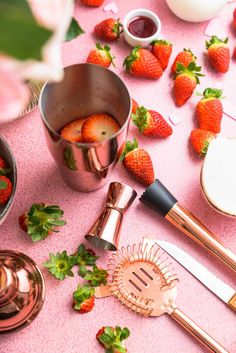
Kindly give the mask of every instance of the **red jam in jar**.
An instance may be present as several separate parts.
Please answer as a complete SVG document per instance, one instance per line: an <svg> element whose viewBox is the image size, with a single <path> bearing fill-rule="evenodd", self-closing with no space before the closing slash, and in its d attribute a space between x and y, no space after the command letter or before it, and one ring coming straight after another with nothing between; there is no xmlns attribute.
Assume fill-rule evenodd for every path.
<svg viewBox="0 0 236 353"><path fill-rule="evenodd" d="M131 34L136 37L142 38L146 38L150 37L156 33L157 31L157 26L155 22L149 17L143 16L139 16L134 18L129 22L128 29Z"/></svg>

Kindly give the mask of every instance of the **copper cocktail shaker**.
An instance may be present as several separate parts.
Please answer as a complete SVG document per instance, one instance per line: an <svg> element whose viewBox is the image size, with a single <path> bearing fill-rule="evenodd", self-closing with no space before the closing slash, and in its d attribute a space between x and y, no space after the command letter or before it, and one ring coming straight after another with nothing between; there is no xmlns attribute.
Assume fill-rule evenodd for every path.
<svg viewBox="0 0 236 353"><path fill-rule="evenodd" d="M157 212L185 234L201 246L224 262L229 267L236 272L236 255L229 249L198 219L188 210L181 205L177 200L165 187L159 180L155 180L155 182L148 187L141 197L140 201Z"/></svg>

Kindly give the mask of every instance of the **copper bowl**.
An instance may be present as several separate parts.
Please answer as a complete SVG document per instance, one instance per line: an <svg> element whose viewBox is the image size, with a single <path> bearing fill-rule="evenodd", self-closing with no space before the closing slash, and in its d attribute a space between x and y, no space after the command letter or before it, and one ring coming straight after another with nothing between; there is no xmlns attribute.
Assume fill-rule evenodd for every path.
<svg viewBox="0 0 236 353"><path fill-rule="evenodd" d="M8 215L13 204L13 200L14 200L17 182L17 171L16 162L13 154L11 151L9 146L4 138L0 135L0 155L6 162L9 168L11 168L12 172L8 176L11 181L13 186L12 193L9 200L8 201L4 206L0 206L0 225L4 222Z"/></svg>

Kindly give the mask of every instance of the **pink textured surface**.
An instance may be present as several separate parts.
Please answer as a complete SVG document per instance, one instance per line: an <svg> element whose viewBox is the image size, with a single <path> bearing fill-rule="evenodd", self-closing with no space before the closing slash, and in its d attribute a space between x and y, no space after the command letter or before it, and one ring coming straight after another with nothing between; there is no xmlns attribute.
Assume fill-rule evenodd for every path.
<svg viewBox="0 0 236 353"><path fill-rule="evenodd" d="M45 144L39 112L36 111L26 117L1 127L0 133L6 137L17 159L19 177L18 188L14 206L7 220L0 228L1 239L0 247L18 250L30 255L41 267L50 252L61 251L65 249L72 253L82 241L84 235L101 209L107 189L106 187L94 193L84 194L72 191L62 181ZM95 309L89 314L83 316L71 310L71 296L79 280L78 276L59 283L43 268L47 289L46 301L42 311L36 320L23 331L0 337L0 353L85 353L104 352L95 339L96 332L102 325L114 325L129 326L132 335L127 342L128 352L183 353L207 352L207 350L201 346L167 316L152 319L139 317L112 299L96 301ZM202 161L192 153L188 146L188 137L195 124L193 107L196 97L180 109L175 109L171 96L171 82L168 69L159 81L135 79L123 73L122 62L130 49L121 37L119 42L111 45L112 51L116 58L116 68L111 68L123 77L133 97L139 102L148 107L155 108L167 118L171 108L184 118L182 123L173 127L174 133L168 140L156 140L139 137L140 145L145 146L150 153L154 162L156 174L182 203L190 209L232 249L236 252L236 220L227 218L217 213L208 206L200 192L199 175ZM205 60L204 49L204 30L207 23L191 24L179 20L168 9L164 0L134 0L124 1L117 1L119 9L118 16L122 19L128 10L139 7L144 7L155 11L162 19L164 36L174 43L172 61L176 53L184 47L192 49L197 55L206 75L202 80L200 91L217 81L224 81L225 95L229 101L235 101L235 87L236 65L232 61L230 72L223 76L213 73ZM235 314L176 263L176 268L181 279L178 288L178 306L216 338L232 353L236 352L236 337ZM137 198L124 219L120 246L139 241L144 235L167 240L174 243L199 260L228 283L236 287L235 275L215 259L151 211L143 207ZM35 244L18 228L17 217L33 203L38 201L59 204L65 212L65 219L69 222L58 235L54 235L43 241ZM84 61L95 40L90 33L97 22L113 14L104 13L103 8L95 9L85 8L76 3L76 17L87 33L70 43L64 43L62 51L65 65ZM229 25L234 4L226 6L220 18L230 37L230 45L233 49L235 39ZM143 188L133 181L119 165L111 180L120 180L133 186L141 194ZM235 121L225 116L222 123L222 134L229 136L236 135ZM108 254L102 253L101 264L105 265ZM135 128L131 127L130 136L138 135Z"/></svg>

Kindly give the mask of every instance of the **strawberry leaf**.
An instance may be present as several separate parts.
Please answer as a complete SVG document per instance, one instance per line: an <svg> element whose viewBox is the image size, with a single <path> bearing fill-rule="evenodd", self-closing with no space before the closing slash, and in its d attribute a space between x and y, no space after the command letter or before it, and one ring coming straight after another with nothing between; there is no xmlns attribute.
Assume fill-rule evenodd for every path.
<svg viewBox="0 0 236 353"><path fill-rule="evenodd" d="M94 294L95 293L95 289L91 287L87 284L84 284L83 286L79 284L76 290L73 294L74 304L74 309L79 310L81 309L81 305L87 300L91 298Z"/></svg>
<svg viewBox="0 0 236 353"><path fill-rule="evenodd" d="M84 278L87 272L86 266L94 266L99 258L99 256L96 256L93 250L89 249L85 249L87 248L83 245L85 244L81 244L78 249L76 254L73 255L74 259L74 264L78 265L79 267L79 275Z"/></svg>
<svg viewBox="0 0 236 353"><path fill-rule="evenodd" d="M203 93L203 97L207 99L210 98L218 98L218 99L222 97L222 95L223 91L219 89L206 88Z"/></svg>
<svg viewBox="0 0 236 353"><path fill-rule="evenodd" d="M5 190L7 187L7 182L3 180L0 180L0 190Z"/></svg>
<svg viewBox="0 0 236 353"><path fill-rule="evenodd" d="M65 41L69 41L73 39L74 39L85 32L83 30L80 26L74 17L72 19L69 27L66 34Z"/></svg>
<svg viewBox="0 0 236 353"><path fill-rule="evenodd" d="M213 35L210 40L211 41L207 41L205 42L206 44L206 48L209 49L212 45L221 43L226 44L228 43L228 37L223 40L224 39L221 39L215 35Z"/></svg>
<svg viewBox="0 0 236 353"><path fill-rule="evenodd" d="M91 286L96 287L102 285L106 285L107 283L108 272L107 271L103 269L99 269L95 264L92 271L88 270L87 271L85 277L84 275L84 279L88 281Z"/></svg>
<svg viewBox="0 0 236 353"><path fill-rule="evenodd" d="M127 141L124 149L120 157L119 161L122 162L125 158L125 157L129 152L133 151L133 150L138 148L138 142L136 138L133 138L133 142L129 141Z"/></svg>
<svg viewBox="0 0 236 353"><path fill-rule="evenodd" d="M138 128L141 133L148 127L147 117L148 115L148 111L144 106L140 106L142 107L137 108L135 114L132 114L132 120L133 122Z"/></svg>
<svg viewBox="0 0 236 353"><path fill-rule="evenodd" d="M132 64L138 59L139 55L139 51L141 48L141 46L136 46L132 51L130 55L126 57L126 58L123 63L123 66L127 69L125 70L131 71L132 69Z"/></svg>
<svg viewBox="0 0 236 353"><path fill-rule="evenodd" d="M52 232L58 233L58 228L65 225L66 223L64 220L60 219L64 213L59 207L60 206L54 205L50 206L42 203L38 204L33 204L30 209L28 213L26 213L26 220L27 232L31 237L34 242L44 239Z"/></svg>
<svg viewBox="0 0 236 353"><path fill-rule="evenodd" d="M57 252L55 256L52 252L49 255L49 261L48 261L43 264L45 268L47 268L51 274L55 277L60 280L64 280L67 276L73 277L74 275L72 271L71 270L74 264L72 256L68 256L66 250L61 253Z"/></svg>

